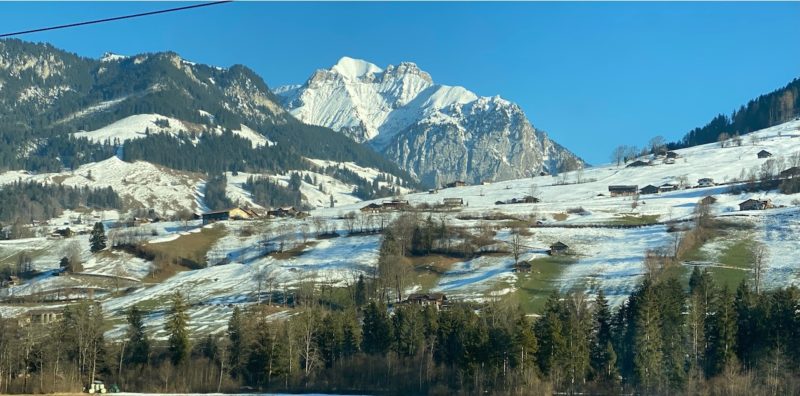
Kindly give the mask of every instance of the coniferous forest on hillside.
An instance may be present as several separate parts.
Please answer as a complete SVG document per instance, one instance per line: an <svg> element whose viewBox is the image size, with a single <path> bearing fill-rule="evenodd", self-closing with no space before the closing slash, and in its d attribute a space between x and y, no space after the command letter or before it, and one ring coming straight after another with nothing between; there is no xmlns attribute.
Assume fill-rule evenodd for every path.
<svg viewBox="0 0 800 396"><path fill-rule="evenodd" d="M693 272L688 290L674 277L646 278L620 308L610 309L601 291L593 302L580 293L550 295L541 318L528 318L519 309L500 300L478 305L457 302L439 310L433 305L395 304L390 315L385 304L375 299L379 285L365 278L342 290L314 291L312 284L290 295L276 295L258 305L234 310L226 332L206 337L189 333L186 297L175 293L165 310L167 340L153 339L143 325L143 316L151 314L135 306L128 311L125 336L118 340L104 339L105 324L101 305L85 302L65 307L61 326L18 326L15 319L0 319L0 391L7 393L74 392L97 378L128 392L234 392L243 390L306 392L311 391L393 394L632 394L787 395L800 393L800 380L796 375L800 361L800 319L797 312L800 301L800 290L791 287L758 294L744 282L735 291L717 286L709 272ZM277 306L293 306L297 312L285 321L268 319Z"/></svg>
<svg viewBox="0 0 800 396"><path fill-rule="evenodd" d="M800 79L795 79L786 86L752 100L735 111L729 116L722 114L717 116L705 126L696 128L685 135L681 141L668 145L672 149L684 148L702 144L711 143L770 127L793 119L800 116Z"/></svg>

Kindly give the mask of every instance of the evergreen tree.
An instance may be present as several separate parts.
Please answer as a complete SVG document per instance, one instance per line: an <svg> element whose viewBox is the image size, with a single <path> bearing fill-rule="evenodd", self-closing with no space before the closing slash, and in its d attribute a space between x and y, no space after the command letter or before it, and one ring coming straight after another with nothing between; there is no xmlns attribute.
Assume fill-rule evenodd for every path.
<svg viewBox="0 0 800 396"><path fill-rule="evenodd" d="M636 313L636 329L634 349L634 373L636 380L643 390L651 392L660 389L663 382L663 356L661 327L661 319L657 297L650 282L645 280Z"/></svg>
<svg viewBox="0 0 800 396"><path fill-rule="evenodd" d="M128 328L126 335L128 340L127 355L127 359L128 363L137 364L147 364L150 352L150 342L145 331L142 311L134 304L129 311L127 316Z"/></svg>
<svg viewBox="0 0 800 396"><path fill-rule="evenodd" d="M514 352L512 355L511 361L514 365L519 367L523 371L536 367L534 358L538 348L538 344L536 336L533 330L533 326L524 314L520 313L513 326L513 338Z"/></svg>
<svg viewBox="0 0 800 396"><path fill-rule="evenodd" d="M424 329L423 322L419 308L411 305L405 305L396 308L393 317L393 331L395 338L393 345L396 352L402 356L414 356L422 347L424 340Z"/></svg>
<svg viewBox="0 0 800 396"><path fill-rule="evenodd" d="M171 304L165 325L165 329L169 335L168 341L170 356L172 363L177 366L184 362L189 355L190 350L190 342L188 330L188 303L180 292L176 291L171 298Z"/></svg>
<svg viewBox="0 0 800 396"><path fill-rule="evenodd" d="M248 348L247 331L245 327L244 315L237 305L233 310L232 314L228 322L228 327L227 332L229 340L230 372L235 379L244 373L245 365L248 359Z"/></svg>
<svg viewBox="0 0 800 396"><path fill-rule="evenodd" d="M351 310L344 313L342 317L342 345L341 347L343 356L351 356L360 351L361 339L361 330L354 310Z"/></svg>
<svg viewBox="0 0 800 396"><path fill-rule="evenodd" d="M354 298L356 307L361 307L365 304L367 299L366 292L366 285L363 274L360 274L357 282L355 287Z"/></svg>
<svg viewBox="0 0 800 396"><path fill-rule="evenodd" d="M729 365L736 361L735 351L736 341L736 313L734 309L734 298L725 286L714 300L713 314L708 321L708 328L706 332L707 338L707 372L709 376L719 374Z"/></svg>
<svg viewBox="0 0 800 396"><path fill-rule="evenodd" d="M539 367L545 375L549 375L555 370L561 368L561 363L565 357L566 340L564 333L564 325L562 321L562 306L559 293L555 290L548 298L545 304L544 313L540 319L536 322L535 331L539 338L539 347L537 353L537 359Z"/></svg>
<svg viewBox="0 0 800 396"><path fill-rule="evenodd" d="M373 301L366 306L364 313L362 337L362 350L367 353L374 354L385 354L391 346L393 337L391 322L386 311L386 308Z"/></svg>
<svg viewBox="0 0 800 396"><path fill-rule="evenodd" d="M105 234L105 230L103 224L100 222L96 222L91 232L89 241L90 243L90 248L91 252L95 253L105 249L107 245L107 238Z"/></svg>
<svg viewBox="0 0 800 396"><path fill-rule="evenodd" d="M613 349L612 343L611 324L611 314L607 300L602 289L599 289L595 301L593 315L593 335L591 353L591 367L593 376L598 379L609 380L611 357L610 352L616 361L616 354Z"/></svg>

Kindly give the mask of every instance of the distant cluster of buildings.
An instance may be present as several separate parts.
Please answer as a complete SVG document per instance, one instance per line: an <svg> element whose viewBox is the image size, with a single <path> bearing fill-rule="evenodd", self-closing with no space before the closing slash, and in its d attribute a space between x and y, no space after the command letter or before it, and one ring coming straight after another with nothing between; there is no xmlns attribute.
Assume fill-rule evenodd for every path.
<svg viewBox="0 0 800 396"><path fill-rule="evenodd" d="M301 211L293 207L280 207L266 211L263 215L250 208L237 207L229 209L207 212L201 215L203 225L220 221L233 220L253 220L265 217L268 218L305 217L310 215L306 212Z"/></svg>

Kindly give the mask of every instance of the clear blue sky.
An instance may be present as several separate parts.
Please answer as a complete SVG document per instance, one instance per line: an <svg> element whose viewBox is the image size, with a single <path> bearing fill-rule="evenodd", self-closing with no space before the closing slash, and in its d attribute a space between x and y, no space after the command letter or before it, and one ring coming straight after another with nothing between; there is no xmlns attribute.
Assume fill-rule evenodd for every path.
<svg viewBox="0 0 800 396"><path fill-rule="evenodd" d="M779 88L800 75L800 3L355 3L234 3L171 14L23 36L24 40L49 42L58 47L89 57L98 57L105 51L127 54L172 50L189 60L221 66L243 63L257 71L270 86L304 82L315 69L332 66L343 55L365 59L382 66L403 61L415 61L439 83L464 86L485 97L498 94L521 105L534 125L592 163L607 162L611 149L618 144L645 144L650 137L661 134L672 141L721 112L727 113L757 95ZM174 6L178 3L83 3L0 3L0 27L1 33Z"/></svg>

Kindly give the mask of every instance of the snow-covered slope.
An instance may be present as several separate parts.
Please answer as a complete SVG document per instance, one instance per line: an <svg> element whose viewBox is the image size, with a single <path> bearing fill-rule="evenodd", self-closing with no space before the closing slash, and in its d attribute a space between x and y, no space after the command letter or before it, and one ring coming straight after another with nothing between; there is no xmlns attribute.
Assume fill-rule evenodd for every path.
<svg viewBox="0 0 800 396"><path fill-rule="evenodd" d="M800 194L785 195L774 191L730 194L730 185L688 188L659 194L641 195L635 208L632 197L608 197L608 186L617 184L658 185L685 179L694 187L698 179L710 177L719 183L731 182L742 174L771 167L778 171L794 166L800 161L800 121L794 121L745 136L744 145L725 148L712 144L679 150L676 163L627 168L608 165L556 177L546 176L440 190L437 194L419 193L404 195L412 205L441 203L444 198L464 198L465 206L452 211L431 213L436 220L475 234L488 227L496 231L495 242L500 245L510 241L511 219L530 221L532 215L544 224L529 228L530 234L523 237L522 260L546 258L548 245L560 240L573 249L570 263L561 265L547 287L565 291L582 290L591 295L602 287L612 304L620 304L639 283L645 271L643 260L645 250L671 245L676 234L663 222L690 219L700 199L711 194L717 198L712 213L738 226L727 236L764 243L769 252L764 284L767 288L800 284L800 268L793 254L800 245ZM97 296L109 316L123 322L124 310L134 304L155 307L146 317L148 328L161 336L165 297L178 289L190 298L190 324L199 331L223 331L233 306L252 304L267 293L265 289L290 290L306 280L333 285L349 285L361 274L376 271L381 235L359 234L320 240L308 235L318 221L346 235L347 225L340 215L352 211L359 214L362 227L368 215L388 220L397 213L362 215L358 210L368 202L352 203L341 201L334 208L322 207L311 212L312 218L262 221L229 221L206 227L221 227L207 254L208 263L230 262L179 274L156 284L148 284L145 275L153 264L115 251L93 256L88 251L87 235L55 241L44 238L0 242L0 261L13 262L20 251L30 252L37 270L56 270L60 252L75 240L81 245L88 273L96 277L122 271L127 278L141 279L130 292L117 295L105 294ZM492 254L457 260L429 279L428 285L409 285L407 292L422 289L442 291L451 299L480 300L506 294L526 296L519 283L526 275L513 272L511 254ZM6 292L19 296L65 287L92 285L89 278L77 276L54 277L46 273ZM156 223L132 229L153 244L173 241L202 230L197 222L190 222L188 230L178 223ZM729 241L715 238L700 250L708 254L708 262L683 264L715 267ZM750 198L770 198L779 208L760 211L738 211L738 203ZM295 255L266 255L266 247L278 240L302 251ZM619 228L619 222L626 218L652 216L658 223L635 228ZM530 194L534 185L541 203L499 205L495 203ZM32 307L0 303L0 312L4 317L17 315ZM9 172L1 177L4 184L22 176L54 180L52 175L27 175ZM340 163L367 178L374 171ZM240 184L246 175L228 176L230 184ZM115 160L96 167L116 168L122 166ZM774 155L770 158L758 158L757 153L765 149ZM743 278L749 276L748 268L737 268ZM110 336L122 336L121 327L111 332ZM330 163L312 159L320 168ZM535 290L546 296L550 289ZM67 179L63 182L78 183L78 179Z"/></svg>
<svg viewBox="0 0 800 396"><path fill-rule="evenodd" d="M502 180L535 175L544 170L550 172L566 166L573 168L584 164L572 153L551 141L545 133L534 128L518 105L497 97L481 97L464 88L435 84L430 75L413 63L405 62L382 69L366 61L343 57L333 68L317 70L302 86L286 86L275 89L284 105L295 117L310 124L326 126L343 133L360 142L368 142L404 168L418 175L422 181L436 185L459 179L475 182L483 180Z"/></svg>
<svg viewBox="0 0 800 396"><path fill-rule="evenodd" d="M128 208L151 208L162 214L172 214L182 209L197 210L196 197L197 191L196 186L202 180L200 175L163 168L144 161L126 162L114 157L98 162L84 165L73 171L57 173L32 174L25 171L11 171L0 174L0 185L12 183L20 180L77 187L103 188L110 187L119 194Z"/></svg>
<svg viewBox="0 0 800 396"><path fill-rule="evenodd" d="M204 125L185 122L174 118L156 114L139 114L126 117L96 130L76 132L72 135L77 138L86 138L94 142L101 143L122 144L128 140L143 138L150 134L167 134L176 135L180 133L222 133L222 129L218 127L214 128ZM274 144L264 136L245 125L241 125L240 129L230 131L233 133L250 141L253 147L266 146ZM201 115L214 118L211 114L201 111Z"/></svg>

